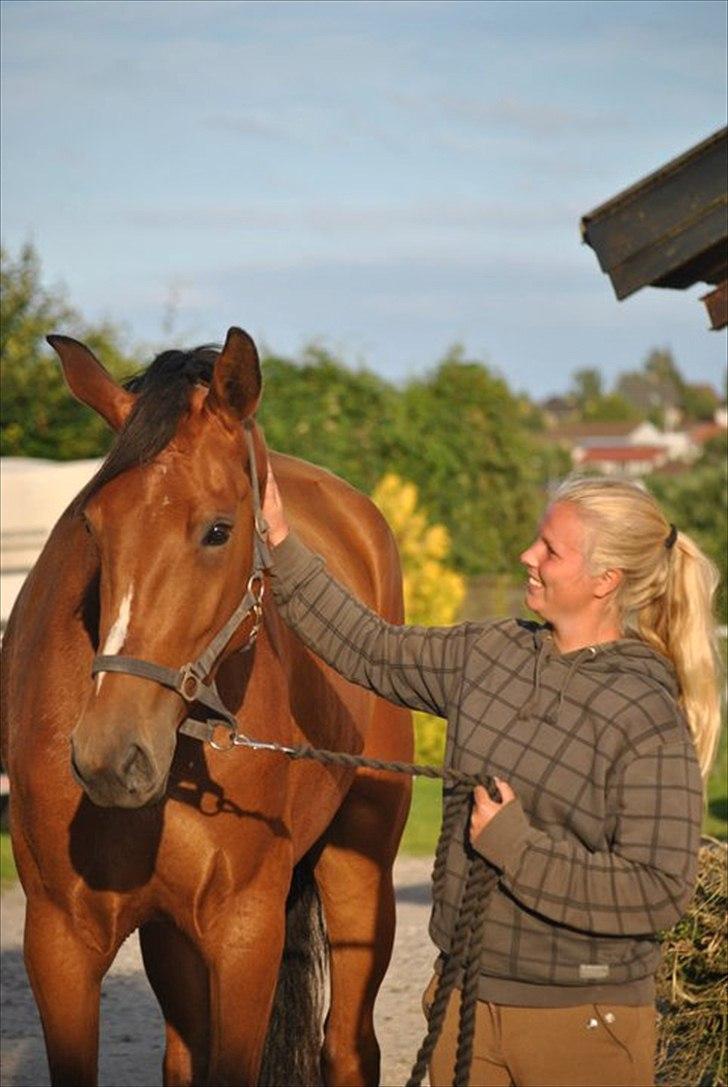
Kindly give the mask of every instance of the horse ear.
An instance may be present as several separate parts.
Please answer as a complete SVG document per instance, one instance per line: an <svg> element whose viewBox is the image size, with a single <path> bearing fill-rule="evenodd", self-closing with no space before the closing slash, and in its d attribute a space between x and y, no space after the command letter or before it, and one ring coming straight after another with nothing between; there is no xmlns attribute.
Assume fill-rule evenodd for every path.
<svg viewBox="0 0 728 1087"><path fill-rule="evenodd" d="M238 327L231 327L228 332L223 349L215 364L210 390L206 403L207 409L232 417L237 421L245 419L255 412L261 397L262 379L258 353L254 342L250 336Z"/></svg>
<svg viewBox="0 0 728 1087"><path fill-rule="evenodd" d="M69 337L57 335L49 335L46 340L59 356L66 381L73 395L101 415L115 431L121 428L137 398L117 383L89 349L83 344Z"/></svg>

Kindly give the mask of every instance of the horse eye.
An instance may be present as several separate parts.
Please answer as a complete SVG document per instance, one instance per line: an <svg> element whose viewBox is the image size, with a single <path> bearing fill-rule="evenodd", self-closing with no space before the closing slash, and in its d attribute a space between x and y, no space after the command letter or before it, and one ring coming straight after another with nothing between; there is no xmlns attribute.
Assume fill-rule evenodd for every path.
<svg viewBox="0 0 728 1087"><path fill-rule="evenodd" d="M233 527L228 523L219 521L212 524L206 533L202 541L204 546L211 546L215 547L224 545L228 541Z"/></svg>

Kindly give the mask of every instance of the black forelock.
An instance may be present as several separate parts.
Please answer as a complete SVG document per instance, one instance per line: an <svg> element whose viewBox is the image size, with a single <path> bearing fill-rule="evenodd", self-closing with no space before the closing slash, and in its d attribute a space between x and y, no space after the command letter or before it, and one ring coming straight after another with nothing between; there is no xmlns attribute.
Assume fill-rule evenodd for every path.
<svg viewBox="0 0 728 1087"><path fill-rule="evenodd" d="M175 434L181 417L188 407L191 390L198 384L210 385L213 369L221 349L214 345L203 345L189 351L168 350L157 355L151 364L124 382L124 387L137 395L137 400L100 469L76 499L75 506L79 513L93 495L113 479L129 468L150 462L167 446Z"/></svg>

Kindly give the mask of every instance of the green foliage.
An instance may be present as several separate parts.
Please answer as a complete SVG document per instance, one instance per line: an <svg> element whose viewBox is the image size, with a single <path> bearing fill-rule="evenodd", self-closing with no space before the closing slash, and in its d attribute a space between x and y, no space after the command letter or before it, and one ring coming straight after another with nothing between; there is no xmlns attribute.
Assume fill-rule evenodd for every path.
<svg viewBox="0 0 728 1087"><path fill-rule="evenodd" d="M413 785L412 804L400 848L403 854L418 856L434 855L442 817L442 783L438 780L423 778L415 778Z"/></svg>
<svg viewBox="0 0 728 1087"><path fill-rule="evenodd" d="M695 385L685 384L683 390L683 397L682 406L687 418L697 421L708 421L712 420L719 405L719 399L716 393L711 387L703 385Z"/></svg>
<svg viewBox="0 0 728 1087"><path fill-rule="evenodd" d="M446 529L441 525L431 525L418 506L417 487L388 472L375 488L372 498L386 518L395 536L403 569L405 616L406 622L423 625L448 625L454 622L465 595L465 580L448 567L450 540ZM415 712L414 717L416 762L443 764L446 725L441 719L422 712Z"/></svg>
<svg viewBox="0 0 728 1087"><path fill-rule="evenodd" d="M442 766L444 760L446 733L446 722L440 718L421 711L414 711L413 716L415 743L415 761L419 763Z"/></svg>
<svg viewBox="0 0 728 1087"><path fill-rule="evenodd" d="M718 568L721 578L717 604L719 622L726 623L728 572L728 554L726 548L728 533L728 462L725 457L716 458L715 447L711 446L691 470L675 475L654 474L645 481L668 517L680 529L692 537Z"/></svg>
<svg viewBox="0 0 728 1087"><path fill-rule="evenodd" d="M601 398L586 405L582 414L583 419L588 422L625 422L638 421L640 417L635 408L623 397L616 392L599 397Z"/></svg>
<svg viewBox="0 0 728 1087"><path fill-rule="evenodd" d="M17 873L15 865L9 833L3 829L0 833L0 885L5 886L9 886L17 880Z"/></svg>
<svg viewBox="0 0 728 1087"><path fill-rule="evenodd" d="M82 339L98 354L106 367L116 376L133 368L122 353L117 330L109 325L86 326L75 311L68 306L60 290L49 290L42 285L39 260L32 246L27 245L15 261L4 250L0 251L0 356L2 363L2 422L0 428L0 453L62 460L98 456L106 452L111 442L111 433L103 420L71 396L54 353L45 344L46 335L55 331Z"/></svg>
<svg viewBox="0 0 728 1087"><path fill-rule="evenodd" d="M372 495L373 500L387 520L396 540L403 570L405 617L407 623L425 625L449 625L454 621L465 594L465 583L463 578L448 567L450 539L446 529L441 525L428 524L426 516L418 507L417 487L388 472L378 484Z"/></svg>
<svg viewBox="0 0 728 1087"><path fill-rule="evenodd" d="M554 461L543 443L522 421L522 407L502 379L495 376L481 363L464 359L461 349L454 349L429 376L411 382L403 389L399 402L399 424L391 468L415 483L430 520L446 525L452 539L454 568L468 575L514 569L514 559L526 544L543 505L544 490Z"/></svg>
<svg viewBox="0 0 728 1087"><path fill-rule="evenodd" d="M725 719L724 720L715 761L707 786L707 804L703 827L703 833L723 841L728 840L728 746Z"/></svg>
<svg viewBox="0 0 728 1087"><path fill-rule="evenodd" d="M623 372L617 383L615 393L622 404L626 403L640 416L647 418L657 426L664 426L668 422L671 410L676 410L679 418L696 421L711 420L720 401L715 391L709 386L686 382L671 352L666 349L655 349L648 354L640 371Z"/></svg>
<svg viewBox="0 0 728 1087"><path fill-rule="evenodd" d="M395 422L396 391L382 379L365 370L351 371L320 347L310 346L304 351L301 363L275 356L264 357L262 364L265 391L258 418L264 429L267 441L273 448L319 464L342 476L368 494L391 466L392 438Z"/></svg>
<svg viewBox="0 0 728 1087"><path fill-rule="evenodd" d="M546 482L567 469L564 455L541 437L539 412L478 361L466 361L459 349L454 349L429 376L412 381L400 390L367 371L351 371L319 347L306 350L300 364L273 355L263 360L265 394L259 415L270 446L326 466L369 493L388 470L415 484L428 520L445 526L452 542L452 568L464 574L513 570L515 556L523 549L542 507Z"/></svg>

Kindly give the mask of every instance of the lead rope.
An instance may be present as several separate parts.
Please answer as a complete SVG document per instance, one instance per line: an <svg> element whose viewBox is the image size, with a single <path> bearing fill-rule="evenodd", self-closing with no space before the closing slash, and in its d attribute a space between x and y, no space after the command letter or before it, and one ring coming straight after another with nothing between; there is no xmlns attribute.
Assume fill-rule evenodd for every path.
<svg viewBox="0 0 728 1087"><path fill-rule="evenodd" d="M466 847L469 863L450 950L445 960L427 1016L427 1031L405 1087L420 1087L441 1032L449 1000L458 978L463 977L453 1087L468 1087L473 1051L480 968L485 925L486 904L497 880L497 873L468 843ZM432 873L433 899L442 898L447 873L447 857L451 843L463 823L473 787L483 785L495 800L501 797L492 777L486 774L472 775L456 769L420 764L379 760L302 745L294 747L249 740L246 745L258 750L280 751L293 759L307 758L323 763L351 768L364 768L440 779L453 784L452 792L445 799L442 823Z"/></svg>

